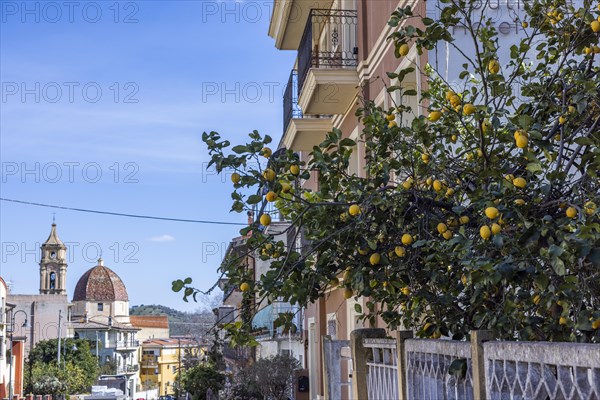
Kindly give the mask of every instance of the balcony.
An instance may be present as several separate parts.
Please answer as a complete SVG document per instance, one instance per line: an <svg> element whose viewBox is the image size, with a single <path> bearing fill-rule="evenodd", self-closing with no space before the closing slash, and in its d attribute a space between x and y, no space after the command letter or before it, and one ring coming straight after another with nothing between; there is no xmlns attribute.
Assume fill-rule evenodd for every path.
<svg viewBox="0 0 600 400"><path fill-rule="evenodd" d="M119 366L117 369L117 375L130 374L135 374L139 370L139 366L137 365L128 365L126 366Z"/></svg>
<svg viewBox="0 0 600 400"><path fill-rule="evenodd" d="M223 354L224 358L231 360L248 360L251 358L252 354L250 347L243 346L237 346L233 347L227 343L223 345Z"/></svg>
<svg viewBox="0 0 600 400"><path fill-rule="evenodd" d="M139 341L137 340L129 339L127 340L120 340L116 341L115 345L115 349L118 351L132 351L136 350L139 346Z"/></svg>
<svg viewBox="0 0 600 400"><path fill-rule="evenodd" d="M273 11L271 17L269 29L269 36L275 39L275 45L277 49L284 50L297 50L301 40L304 29L312 8L322 9L327 9L331 7L333 0L273 0Z"/></svg>
<svg viewBox="0 0 600 400"><path fill-rule="evenodd" d="M298 104L298 76L296 70L292 70L284 95L283 103L284 111L283 130L284 134L282 140L281 145L296 151L308 151L323 141L327 132L329 132L333 129L332 116L304 116Z"/></svg>
<svg viewBox="0 0 600 400"><path fill-rule="evenodd" d="M299 91L298 104L305 115L342 114L346 112L357 94L359 81L357 71L358 61L357 32L357 12L352 10L329 10L313 9L310 13L298 51L298 85Z"/></svg>

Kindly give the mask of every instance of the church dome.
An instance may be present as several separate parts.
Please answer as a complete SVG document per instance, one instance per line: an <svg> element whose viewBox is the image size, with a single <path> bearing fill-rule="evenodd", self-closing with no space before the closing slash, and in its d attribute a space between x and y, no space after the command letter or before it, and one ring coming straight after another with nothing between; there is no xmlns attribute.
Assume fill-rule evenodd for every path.
<svg viewBox="0 0 600 400"><path fill-rule="evenodd" d="M125 286L119 276L110 269L104 266L102 259L98 259L98 265L85 272L76 284L73 301L128 301L128 295Z"/></svg>

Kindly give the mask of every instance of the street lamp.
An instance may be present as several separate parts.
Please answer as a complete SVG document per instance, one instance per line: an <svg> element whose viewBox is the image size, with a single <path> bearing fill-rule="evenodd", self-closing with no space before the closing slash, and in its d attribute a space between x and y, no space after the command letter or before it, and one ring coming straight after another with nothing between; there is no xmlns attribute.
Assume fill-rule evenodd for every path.
<svg viewBox="0 0 600 400"><path fill-rule="evenodd" d="M13 383L12 379L13 371L13 343L15 327L15 318L18 313L23 313L25 317L24 323L22 325L23 328L28 328L28 322L27 313L23 310L18 310L14 313L11 309L10 338L10 358L9 381L9 399L13 399Z"/></svg>

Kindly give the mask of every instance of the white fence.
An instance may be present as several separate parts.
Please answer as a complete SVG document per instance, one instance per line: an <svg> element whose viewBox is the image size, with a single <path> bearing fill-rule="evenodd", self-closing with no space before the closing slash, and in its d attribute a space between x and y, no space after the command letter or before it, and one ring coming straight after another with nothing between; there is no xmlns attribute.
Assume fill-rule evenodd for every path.
<svg viewBox="0 0 600 400"><path fill-rule="evenodd" d="M457 399L478 400L529 399L552 400L600 399L600 344L534 342L504 342L491 340L491 333L487 331L473 332L470 342L426 339L412 339L412 332L399 332L397 339L384 339L385 331L377 329L367 329L353 332L351 345L354 369L353 386L355 398L363 400L402 400ZM450 367L454 362L454 372L449 374Z"/></svg>

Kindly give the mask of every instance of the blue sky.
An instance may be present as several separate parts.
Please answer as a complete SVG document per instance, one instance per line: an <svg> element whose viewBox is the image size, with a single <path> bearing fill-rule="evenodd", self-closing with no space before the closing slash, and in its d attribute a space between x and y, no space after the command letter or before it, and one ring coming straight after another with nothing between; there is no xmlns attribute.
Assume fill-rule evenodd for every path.
<svg viewBox="0 0 600 400"><path fill-rule="evenodd" d="M112 2L76 2L71 10L61 2L17 2L1 0L0 51L0 79L2 83L0 119L1 197L73 207L191 219L245 222L245 215L229 214L231 182L204 169L208 156L200 137L203 131L217 130L234 142L243 140L253 128L279 139L282 132L282 93L296 54L277 50L267 34L271 2L153 1ZM36 293L38 289L38 245L47 238L54 211L61 240L71 243L67 283L70 297L78 278L92 266L100 249L107 265L119 274L126 284L132 305L158 303L184 310L195 310L199 305L185 303L170 288L171 280L191 276L199 288L208 289L217 278L216 270L229 240L238 234L239 227L140 220L43 208L0 202L1 275L12 282L14 293Z"/></svg>

